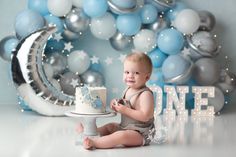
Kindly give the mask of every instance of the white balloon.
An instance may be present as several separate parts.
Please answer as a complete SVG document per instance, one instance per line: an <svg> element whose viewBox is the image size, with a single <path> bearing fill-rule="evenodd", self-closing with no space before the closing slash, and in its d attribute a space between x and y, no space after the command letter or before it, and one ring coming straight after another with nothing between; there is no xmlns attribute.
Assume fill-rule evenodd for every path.
<svg viewBox="0 0 236 157"><path fill-rule="evenodd" d="M72 0L48 0L48 3L47 4L49 12L56 16L60 16L59 17L66 15L72 8Z"/></svg>
<svg viewBox="0 0 236 157"><path fill-rule="evenodd" d="M179 13L176 18L174 22L175 27L181 32L185 34L190 34L196 32L200 25L200 18L197 12L191 9L185 9L180 12Z"/></svg>
<svg viewBox="0 0 236 157"><path fill-rule="evenodd" d="M135 49L135 50L143 52L149 52L155 48L156 46L156 33L155 35L154 31L147 29L143 29L138 33L136 34L133 40L134 45Z"/></svg>
<svg viewBox="0 0 236 157"><path fill-rule="evenodd" d="M83 6L83 0L72 0L73 7L74 6L78 8L82 8Z"/></svg>
<svg viewBox="0 0 236 157"><path fill-rule="evenodd" d="M74 50L76 51L71 52L67 59L68 61L68 67L70 71L76 73L81 74L83 73L89 68L90 64L90 59L87 53L83 51L78 50Z"/></svg>
<svg viewBox="0 0 236 157"><path fill-rule="evenodd" d="M112 14L108 13L107 12L104 16L95 18L92 18L91 23L90 29L93 35L98 38L101 39L107 40L111 37L116 33L116 23L115 19Z"/></svg>

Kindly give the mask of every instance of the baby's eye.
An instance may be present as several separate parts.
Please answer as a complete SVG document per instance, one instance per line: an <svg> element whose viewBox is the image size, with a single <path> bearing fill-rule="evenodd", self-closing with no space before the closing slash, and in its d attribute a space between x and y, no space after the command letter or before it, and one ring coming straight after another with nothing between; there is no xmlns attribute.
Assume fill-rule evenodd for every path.
<svg viewBox="0 0 236 157"><path fill-rule="evenodd" d="M137 75L141 74L139 72L135 72L136 76Z"/></svg>
<svg viewBox="0 0 236 157"><path fill-rule="evenodd" d="M123 73L128 74L129 74L129 71L126 71Z"/></svg>

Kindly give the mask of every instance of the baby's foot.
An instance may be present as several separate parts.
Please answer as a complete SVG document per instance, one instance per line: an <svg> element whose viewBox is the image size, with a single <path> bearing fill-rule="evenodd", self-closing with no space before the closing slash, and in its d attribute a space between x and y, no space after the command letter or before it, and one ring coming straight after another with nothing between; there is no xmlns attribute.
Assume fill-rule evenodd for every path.
<svg viewBox="0 0 236 157"><path fill-rule="evenodd" d="M84 127L83 127L82 123L79 123L76 128L76 130L78 133L82 133L84 131Z"/></svg>
<svg viewBox="0 0 236 157"><path fill-rule="evenodd" d="M91 150L95 148L94 145L93 141L91 140L93 139L91 139L87 137L86 137L83 142L83 147L88 150Z"/></svg>

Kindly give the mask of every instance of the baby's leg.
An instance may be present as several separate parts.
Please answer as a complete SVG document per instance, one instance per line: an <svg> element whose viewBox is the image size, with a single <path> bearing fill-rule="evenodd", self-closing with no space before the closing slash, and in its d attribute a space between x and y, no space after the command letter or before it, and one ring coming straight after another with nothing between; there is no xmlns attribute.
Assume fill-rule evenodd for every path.
<svg viewBox="0 0 236 157"><path fill-rule="evenodd" d="M111 134L118 130L119 130L119 124L117 123L109 123L105 125L98 128L97 131L99 132L100 136L103 136Z"/></svg>
<svg viewBox="0 0 236 157"><path fill-rule="evenodd" d="M127 130L123 131L123 130L121 131L117 131L113 133L106 136L104 136L92 139L88 138L84 140L84 148L86 149L90 149L94 147L97 148L111 148L115 147L119 145L130 146L141 146L143 143L143 139L142 135L135 131L131 130Z"/></svg>

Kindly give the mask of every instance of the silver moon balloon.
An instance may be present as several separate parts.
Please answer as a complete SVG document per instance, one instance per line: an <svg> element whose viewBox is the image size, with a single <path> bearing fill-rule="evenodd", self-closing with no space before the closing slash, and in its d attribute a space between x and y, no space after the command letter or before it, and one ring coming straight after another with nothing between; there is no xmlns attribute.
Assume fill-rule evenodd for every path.
<svg viewBox="0 0 236 157"><path fill-rule="evenodd" d="M56 27L50 27L48 28L44 28L31 34L24 39L17 45L16 49L13 53L12 64L11 63L13 81L16 85L19 94L29 106L33 110L43 115L52 116L62 116L65 112L74 108L74 96L67 95L62 92L57 90L52 84L46 76L44 70L42 66L42 58L44 49L47 41L50 36L56 31Z"/></svg>

